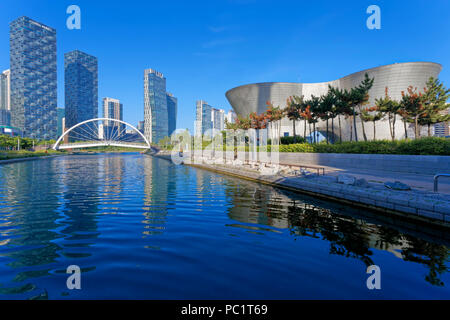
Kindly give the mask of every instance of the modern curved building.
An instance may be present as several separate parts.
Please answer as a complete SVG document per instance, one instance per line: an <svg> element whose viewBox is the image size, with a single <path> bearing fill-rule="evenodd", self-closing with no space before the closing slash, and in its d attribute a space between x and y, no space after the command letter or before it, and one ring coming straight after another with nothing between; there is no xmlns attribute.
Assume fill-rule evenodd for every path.
<svg viewBox="0 0 450 320"><path fill-rule="evenodd" d="M349 89L360 84L364 77L365 73L374 78L374 84L369 93L370 98L368 106L373 106L376 98L385 97L385 87L389 87L389 94L393 99L400 100L402 91L406 90L408 86L416 87L422 92L429 77L437 78L442 69L442 65L431 62L409 62L407 63L397 63L364 70L333 81L318 83L295 83L271 82L250 84L237 87L226 92L226 97L235 111L240 116L247 116L253 112L261 113L267 110L267 101L271 101L276 106L285 107L287 98L294 95L303 96L307 99L313 95L318 96L326 94L328 90L328 85L343 89ZM387 120L377 122L377 139L391 139L388 123ZM349 139L350 134L350 119L341 118L343 140ZM282 135L293 135L292 120L282 119ZM402 121L396 121L396 138L404 138L404 129ZM369 140L373 138L373 124L367 123L365 132ZM302 120L296 123L296 134L302 134L304 129ZM362 130L359 116L357 122L358 137L362 140ZM325 122L319 122L317 126L319 131L325 130ZM412 136L412 128L408 134ZM336 126L335 133L338 131Z"/></svg>

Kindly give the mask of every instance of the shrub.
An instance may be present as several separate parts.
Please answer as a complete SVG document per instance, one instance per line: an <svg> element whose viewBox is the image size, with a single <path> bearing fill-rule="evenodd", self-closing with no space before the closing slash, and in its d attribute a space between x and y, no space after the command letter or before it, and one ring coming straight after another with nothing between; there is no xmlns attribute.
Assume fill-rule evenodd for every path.
<svg viewBox="0 0 450 320"><path fill-rule="evenodd" d="M299 136L296 136L296 139L294 143L294 138L293 136L289 136L283 137L285 136L281 137L281 143L282 145L299 144L305 143L306 141L303 137ZM271 144L271 139L268 139L268 144Z"/></svg>
<svg viewBox="0 0 450 320"><path fill-rule="evenodd" d="M305 143L284 145L280 145L280 152L300 152L323 153L343 153L366 154L398 154L421 155L450 155L450 139L433 137L420 138L422 139L411 140L391 141L387 140L371 141L349 142L345 142L334 144L327 144L323 142L318 144L309 144Z"/></svg>

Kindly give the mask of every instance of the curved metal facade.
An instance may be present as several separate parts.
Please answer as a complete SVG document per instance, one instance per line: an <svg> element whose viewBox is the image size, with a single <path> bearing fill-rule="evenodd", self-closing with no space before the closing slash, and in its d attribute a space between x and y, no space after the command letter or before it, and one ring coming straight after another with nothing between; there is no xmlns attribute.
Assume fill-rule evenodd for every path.
<svg viewBox="0 0 450 320"><path fill-rule="evenodd" d="M261 113L267 110L266 102L271 101L276 106L285 107L287 97L294 95L303 96L307 99L312 95L319 96L327 93L328 85L343 89L349 89L360 84L367 72L370 78L375 78L373 86L369 93L370 97L368 106L373 106L375 99L385 95L385 87L389 87L389 95L394 99L400 100L401 92L411 85L421 91L430 77L437 78L442 69L440 64L429 62L410 62L392 64L369 69L354 73L334 81L318 83L293 83L273 82L249 84L234 88L226 92L226 97L235 111L240 116L247 116L253 112ZM387 121L379 121L376 125L376 139L390 139L389 127ZM350 135L350 119L341 118L343 139L347 139ZM287 119L282 120L282 133L288 133L292 136L292 122ZM403 123L398 119L396 126L396 138L404 138L404 132ZM373 138L373 127L371 123L365 123L367 136L369 140ZM362 130L360 120L358 116L357 123L358 137L362 138ZM299 122L296 126L297 134L301 134L304 130L303 123ZM324 122L318 122L318 130L325 130Z"/></svg>

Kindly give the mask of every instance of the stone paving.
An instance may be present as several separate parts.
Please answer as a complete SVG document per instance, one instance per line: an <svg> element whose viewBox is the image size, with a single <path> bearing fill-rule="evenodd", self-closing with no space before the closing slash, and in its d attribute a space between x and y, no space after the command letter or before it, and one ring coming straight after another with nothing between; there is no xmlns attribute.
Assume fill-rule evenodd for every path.
<svg viewBox="0 0 450 320"><path fill-rule="evenodd" d="M434 187L434 175L426 174L418 174L416 173L412 174L397 172L391 172L369 169L362 170L347 168L337 168L327 167L326 170L327 175L336 176L343 173L352 175L359 179L365 179L370 182L383 186L384 183L388 181L400 181L410 186L414 189L432 192ZM448 194L450 195L450 179L445 177L439 178L438 189L439 193Z"/></svg>

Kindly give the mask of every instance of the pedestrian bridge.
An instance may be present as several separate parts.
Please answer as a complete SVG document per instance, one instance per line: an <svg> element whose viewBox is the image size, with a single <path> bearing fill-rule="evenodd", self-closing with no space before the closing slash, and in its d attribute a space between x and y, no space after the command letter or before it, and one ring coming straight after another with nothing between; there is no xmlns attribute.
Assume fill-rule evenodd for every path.
<svg viewBox="0 0 450 320"><path fill-rule="evenodd" d="M107 146L142 149L150 149L151 145L144 135L136 128L130 124L121 120L109 118L95 118L78 123L64 132L57 140L53 147L54 150L89 148Z"/></svg>

